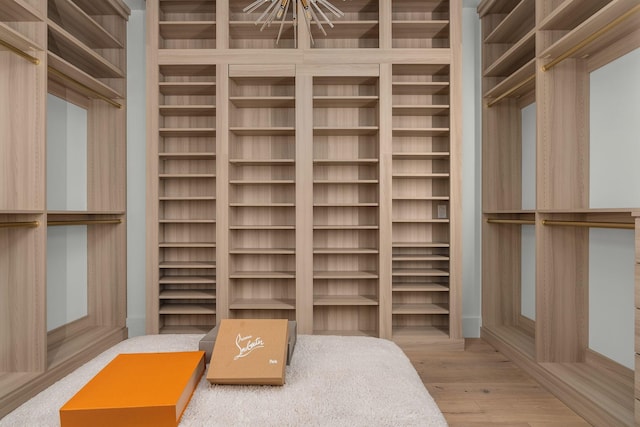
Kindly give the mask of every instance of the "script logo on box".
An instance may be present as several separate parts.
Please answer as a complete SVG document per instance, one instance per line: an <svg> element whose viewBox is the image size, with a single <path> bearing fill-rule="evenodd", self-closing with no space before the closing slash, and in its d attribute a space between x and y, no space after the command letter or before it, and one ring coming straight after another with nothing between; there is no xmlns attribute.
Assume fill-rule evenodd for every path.
<svg viewBox="0 0 640 427"><path fill-rule="evenodd" d="M256 349L265 347L264 342L259 336L254 340L251 339L254 337L250 336L242 337L239 333L236 338L235 343L239 351L239 352L234 358L234 360L245 357L252 353Z"/></svg>

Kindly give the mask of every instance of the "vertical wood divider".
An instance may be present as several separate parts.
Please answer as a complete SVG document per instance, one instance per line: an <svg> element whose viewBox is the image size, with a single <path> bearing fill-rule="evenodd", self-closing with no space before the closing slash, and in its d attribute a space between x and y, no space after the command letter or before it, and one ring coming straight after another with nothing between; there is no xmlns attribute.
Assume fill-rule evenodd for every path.
<svg viewBox="0 0 640 427"><path fill-rule="evenodd" d="M216 49L229 49L229 23L230 17L229 6L229 2L217 0L216 3Z"/></svg>
<svg viewBox="0 0 640 427"><path fill-rule="evenodd" d="M229 262L229 194L230 188L229 183L229 107L228 103L229 95L229 67L225 63L217 65L216 76L216 157L217 161L216 176L216 322L229 317L229 302L231 292L229 282L230 267Z"/></svg>
<svg viewBox="0 0 640 427"><path fill-rule="evenodd" d="M297 72L295 89L296 105L296 195L295 199L296 203L296 315L298 332L302 334L313 334L313 172L313 96L313 76L309 73L303 73Z"/></svg>
<svg viewBox="0 0 640 427"><path fill-rule="evenodd" d="M392 49L392 1L386 0L379 0L379 44L380 48L385 49Z"/></svg>
<svg viewBox="0 0 640 427"><path fill-rule="evenodd" d="M392 179L392 105L393 101L392 88L392 64L385 63L380 65L379 94L379 337L387 339L392 339Z"/></svg>
<svg viewBox="0 0 640 427"><path fill-rule="evenodd" d="M158 226L159 210L158 168L159 118L157 113L159 106L159 84L158 53L159 32L158 25L159 15L158 2L148 2L146 10L147 17L146 28L147 83L146 87L147 107L146 121L147 129L147 151L146 156L147 160L146 225L146 333L156 335L159 331L159 272L158 268L159 254L159 230Z"/></svg>

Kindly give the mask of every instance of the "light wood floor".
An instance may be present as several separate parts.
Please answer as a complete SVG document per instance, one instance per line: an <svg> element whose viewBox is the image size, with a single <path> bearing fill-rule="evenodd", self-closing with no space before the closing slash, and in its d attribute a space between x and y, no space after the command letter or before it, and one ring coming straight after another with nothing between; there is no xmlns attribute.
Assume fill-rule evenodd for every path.
<svg viewBox="0 0 640 427"><path fill-rule="evenodd" d="M427 388L444 414L451 427L492 427L499 426L522 427L568 427L589 426L589 424L576 414L507 358L481 339L466 339L465 351L427 352L411 348L403 349L412 362Z"/></svg>

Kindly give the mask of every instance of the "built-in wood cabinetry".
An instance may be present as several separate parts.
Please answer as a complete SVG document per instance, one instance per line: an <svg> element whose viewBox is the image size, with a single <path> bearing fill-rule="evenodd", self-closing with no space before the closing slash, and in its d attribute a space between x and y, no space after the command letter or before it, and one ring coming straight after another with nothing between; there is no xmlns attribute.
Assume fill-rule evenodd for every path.
<svg viewBox="0 0 640 427"><path fill-rule="evenodd" d="M590 206L589 77L591 72L640 46L640 7L636 0L526 0L514 1L484 0L478 8L482 23L483 161L483 337L527 368L539 380L594 425L634 425L634 375L632 371L589 349L589 230L594 227L633 228L632 209L615 206L595 209ZM523 184L528 178L523 175L523 156L521 110L534 102L536 106L536 127L535 206L523 209ZM521 314L521 274L523 226L535 228L535 321Z"/></svg>
<svg viewBox="0 0 640 427"><path fill-rule="evenodd" d="M242 12L249 3L220 1L177 2L160 0L147 3L148 29L148 279L147 324L149 333L204 332L222 318L284 318L297 321L299 333L371 335L412 343L438 343L461 348L460 295L460 7L459 2L436 2L355 0L336 4L346 16L334 19L334 28L325 25L326 36L313 24L310 33L301 14L296 25L286 18L278 41L280 22L262 30L253 23L264 11Z"/></svg>
<svg viewBox="0 0 640 427"><path fill-rule="evenodd" d="M87 360L126 337L126 201L125 164L126 142L126 26L129 8L120 0L95 2L87 0L1 0L0 9L0 164L0 417ZM47 122L46 111L48 93L86 110L86 194L79 195L86 200L86 208L81 210L59 208L47 200L47 189L55 186L46 173L61 166L47 162ZM87 300L86 315L62 326L53 328L47 326L47 293L51 291L52 283L48 283L46 270L56 257L48 252L47 237L54 227L86 227L86 282Z"/></svg>

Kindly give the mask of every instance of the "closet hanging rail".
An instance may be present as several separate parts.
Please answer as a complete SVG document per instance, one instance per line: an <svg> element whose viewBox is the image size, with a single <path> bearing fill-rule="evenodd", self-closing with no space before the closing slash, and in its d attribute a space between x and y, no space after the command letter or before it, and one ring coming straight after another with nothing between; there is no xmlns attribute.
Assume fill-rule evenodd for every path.
<svg viewBox="0 0 640 427"><path fill-rule="evenodd" d="M535 221L533 220L527 220L507 219L487 219L486 221L487 223L498 224L507 224L526 225L535 225Z"/></svg>
<svg viewBox="0 0 640 427"><path fill-rule="evenodd" d="M0 228L35 228L39 226L40 225L39 221L29 221L27 222L0 222Z"/></svg>
<svg viewBox="0 0 640 427"><path fill-rule="evenodd" d="M40 65L40 60L37 58L33 56L28 54L20 49L5 41L1 39L0 40L0 44L8 49L12 52L21 57L36 65Z"/></svg>
<svg viewBox="0 0 640 427"><path fill-rule="evenodd" d="M592 34L581 42L577 44L558 57L547 64L542 66L541 69L546 72L561 62L606 33L630 17L635 13L640 11L640 5L636 6Z"/></svg>
<svg viewBox="0 0 640 427"><path fill-rule="evenodd" d="M95 90L72 77L48 65L48 71L76 85L89 92L98 98L119 109L123 108L121 104L101 94Z"/></svg>
<svg viewBox="0 0 640 427"><path fill-rule="evenodd" d="M542 223L543 225L552 226L570 226L581 227L600 228L623 229L634 229L635 225L631 223L606 222L586 221L576 221L554 220L543 220Z"/></svg>
<svg viewBox="0 0 640 427"><path fill-rule="evenodd" d="M521 88L527 84L535 79L535 74L525 79L513 87L497 97L487 102L487 107L490 108L497 103L514 93Z"/></svg>
<svg viewBox="0 0 640 427"><path fill-rule="evenodd" d="M114 224L118 224L122 223L122 219L105 219L103 220L70 220L52 221L48 221L47 224L49 226L62 226L83 225L93 225Z"/></svg>

